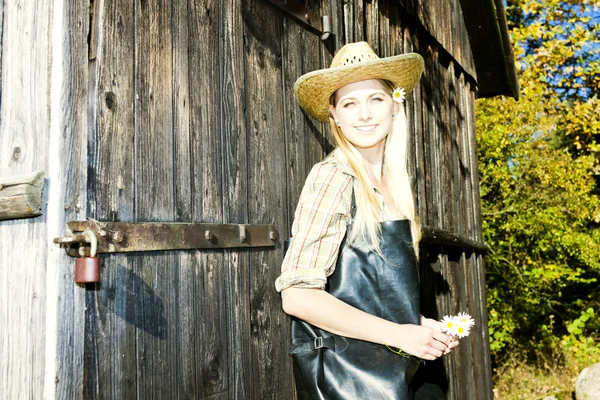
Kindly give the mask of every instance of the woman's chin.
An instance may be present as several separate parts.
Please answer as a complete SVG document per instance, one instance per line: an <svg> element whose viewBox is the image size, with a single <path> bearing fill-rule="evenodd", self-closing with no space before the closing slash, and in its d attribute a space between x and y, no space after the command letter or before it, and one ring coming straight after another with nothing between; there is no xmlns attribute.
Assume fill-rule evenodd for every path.
<svg viewBox="0 0 600 400"><path fill-rule="evenodd" d="M377 140L361 140L353 142L353 145L357 148L363 150L368 150L376 147L381 144L385 137L384 137Z"/></svg>

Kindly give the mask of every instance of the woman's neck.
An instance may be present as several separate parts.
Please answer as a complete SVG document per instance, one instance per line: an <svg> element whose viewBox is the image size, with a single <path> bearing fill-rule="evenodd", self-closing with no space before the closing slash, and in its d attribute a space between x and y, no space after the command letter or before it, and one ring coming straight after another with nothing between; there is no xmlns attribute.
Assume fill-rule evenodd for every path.
<svg viewBox="0 0 600 400"><path fill-rule="evenodd" d="M381 184L382 180L382 170L383 160L385 145L385 138L377 145L370 148L357 148L363 158L363 164L368 175L375 185Z"/></svg>

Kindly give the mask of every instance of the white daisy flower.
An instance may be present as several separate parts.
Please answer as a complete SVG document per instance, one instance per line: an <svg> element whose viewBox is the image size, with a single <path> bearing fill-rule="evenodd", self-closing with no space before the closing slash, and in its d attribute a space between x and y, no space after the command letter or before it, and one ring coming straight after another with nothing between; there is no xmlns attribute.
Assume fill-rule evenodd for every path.
<svg viewBox="0 0 600 400"><path fill-rule="evenodd" d="M456 322L454 317L448 316L444 316L441 322L442 322L442 332L452 335L456 336L458 334L456 330L457 326Z"/></svg>
<svg viewBox="0 0 600 400"><path fill-rule="evenodd" d="M441 322L442 326L441 330L445 333L456 337L461 338L468 336L471 328L474 324L474 320L466 313L462 312L455 316L444 316Z"/></svg>
<svg viewBox="0 0 600 400"><path fill-rule="evenodd" d="M405 99L405 96L406 92L404 88L396 87L398 88L395 88L392 94L392 97L394 101L398 103L402 103Z"/></svg>
<svg viewBox="0 0 600 400"><path fill-rule="evenodd" d="M468 313L464 312L459 312L458 316L457 316L459 321L463 324L469 329L474 326L474 321L473 319Z"/></svg>
<svg viewBox="0 0 600 400"><path fill-rule="evenodd" d="M469 335L470 331L469 327L463 323L459 320L455 321L455 325L456 337L457 335L460 339Z"/></svg>

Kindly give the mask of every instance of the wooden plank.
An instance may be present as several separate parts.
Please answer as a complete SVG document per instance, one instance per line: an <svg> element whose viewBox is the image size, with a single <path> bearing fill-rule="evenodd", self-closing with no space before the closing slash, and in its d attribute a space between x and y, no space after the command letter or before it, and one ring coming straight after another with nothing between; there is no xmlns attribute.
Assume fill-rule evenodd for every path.
<svg viewBox="0 0 600 400"><path fill-rule="evenodd" d="M96 17L98 25L98 46L96 60L92 65L90 86L92 91L90 110L91 135L89 142L87 216L102 221L134 221L134 180L135 176L134 123L134 4L126 2L102 2L98 8L101 14ZM88 285L86 292L84 375L84 396L90 398L132 398L137 396L137 356L135 344L137 326L141 326L143 320L139 312L141 300L135 293L147 287L133 269L132 257L126 255L113 255L101 259L101 282L100 286Z"/></svg>
<svg viewBox="0 0 600 400"><path fill-rule="evenodd" d="M2 61L3 53L3 38L4 16L4 0L0 0L0 110L2 107L2 69L3 65Z"/></svg>
<svg viewBox="0 0 600 400"><path fill-rule="evenodd" d="M398 2L405 13L410 15L412 20L418 25L422 36L431 36L434 42L442 48L445 54L445 58L453 58L472 79L476 79L476 73L474 61L462 11L457 0L453 0L452 4L443 0L423 0L419 1L409 0L399 0ZM455 12L452 12L453 7L459 9Z"/></svg>
<svg viewBox="0 0 600 400"><path fill-rule="evenodd" d="M450 32L449 45L449 52L454 55L457 60L463 60L465 52L461 47L461 41L463 40L462 33ZM449 18L450 22L450 29L457 24L461 22L462 17L460 7L460 0L453 0L449 5L450 10L450 14Z"/></svg>
<svg viewBox="0 0 600 400"><path fill-rule="evenodd" d="M461 72L456 80L457 92L456 121L457 125L457 138L459 154L458 155L459 168L460 190L460 196L459 201L462 205L462 232L464 236L470 239L474 238L472 233L475 228L473 219L471 218L472 212L472 197L470 194L472 189L471 182L471 173L469 162L469 143L468 134L469 128L466 113L467 102L470 97L469 88L465 81L465 74Z"/></svg>
<svg viewBox="0 0 600 400"><path fill-rule="evenodd" d="M462 163L464 151L463 131L462 130L463 124L461 112L461 100L465 95L459 79L454 72L454 62L449 65L449 117L452 144L453 200L453 207L455 215L453 222L453 228L455 232L466 235L466 211L464 197L464 169ZM476 370L478 363L477 357L472 357L472 352L481 346L470 338L463 341L459 354L461 363L459 388L463 397L468 398L475 398L473 393L480 393L481 381L477 380ZM473 291L468 289L471 287L469 276L471 268L467 254L463 251L460 255L459 261L455 271L458 277L459 311L473 313ZM464 382L472 382L472 387L465 391Z"/></svg>
<svg viewBox="0 0 600 400"><path fill-rule="evenodd" d="M348 0L350 1L344 2L343 15L344 40L343 44L345 44L358 41L357 36L360 35L356 33L355 25L354 20L356 15L362 16L355 11L355 2L363 0Z"/></svg>
<svg viewBox="0 0 600 400"><path fill-rule="evenodd" d="M439 59L440 53L436 51L437 58L438 84L435 89L436 97L436 104L438 104L438 111L436 122L438 135L437 139L439 144L439 167L438 171L441 184L440 191L441 196L439 205L442 210L442 214L441 223L444 228L454 232L454 223L455 215L454 204L453 181L452 149L454 137L451 131L449 110L452 99L449 86L450 74L446 66L441 64Z"/></svg>
<svg viewBox="0 0 600 400"><path fill-rule="evenodd" d="M223 222L224 201L222 148L224 144L221 129L222 118L229 118L221 113L222 93L220 79L220 58L231 56L219 53L220 46L221 2L214 0L209 1L195 0L189 3L189 66L191 134L190 151L192 155L191 182L193 204L190 217L196 222ZM195 333L194 363L197 371L194 397L219 399L231 397L229 382L229 352L235 349L228 349L228 315L233 304L227 304L227 289L229 273L223 266L225 262L224 251L209 252L194 252L194 274L190 276L194 283L194 303L193 308Z"/></svg>
<svg viewBox="0 0 600 400"><path fill-rule="evenodd" d="M47 169L50 125L50 83L48 78L50 73L53 7L51 2L1 2L0 7L0 76L0 177ZM23 243L27 246L0 246L0 338L0 398L25 399L43 397L46 348L46 302L48 242L46 222L47 215L33 220L11 221L0 221L0 238L10 238L10 243ZM41 211L46 214L44 205Z"/></svg>
<svg viewBox="0 0 600 400"><path fill-rule="evenodd" d="M56 170L50 168L50 178L53 183L53 193L49 194L48 208L56 217L55 223L49 222L48 229L55 237L64 235L65 221L83 219L87 214L87 193L89 114L89 99L88 95L89 75L88 51L89 13L89 0L63 2L63 9L54 12L62 12L64 25L62 38L55 38L54 42L62 41L62 60L55 60L54 66L59 65L63 81L60 91L60 97L65 100L53 105L60 108L60 116L59 129L53 133L53 139L59 143L58 154L69 155L60 157ZM83 399L84 392L85 289L74 283L74 261L66 256L64 250L52 247L48 259L48 265L54 265L56 269L56 292L54 298L48 297L48 302L54 302L56 309L56 361L55 372L53 389L47 388L57 399Z"/></svg>
<svg viewBox="0 0 600 400"><path fill-rule="evenodd" d="M489 350L489 338L487 324L487 315L485 277L483 257L471 253L466 266L466 286L470 289L468 293L469 310L478 322L468 342L470 349L469 357L474 360L473 380L478 386L478 391L489 396L492 390L491 369ZM478 178L476 153L473 149L475 134L475 123L472 112L474 104L474 94L462 73L460 78L461 96L461 113L463 154L462 158L466 172L464 179L466 210L467 208L466 223L468 227L468 233L473 239L481 236L481 224L477 220L479 205L473 202L479 199L479 187L473 188L474 182Z"/></svg>
<svg viewBox="0 0 600 400"><path fill-rule="evenodd" d="M387 57L398 54L400 53L392 53L393 46L398 38L395 35L390 29L390 20L391 18L390 13L395 11L397 7L391 6L389 2L384 1L379 4L379 11L377 16L379 28L377 33L380 45L380 57Z"/></svg>
<svg viewBox="0 0 600 400"><path fill-rule="evenodd" d="M42 191L44 184L44 171L38 171L33 173L22 174L5 177L0 177L0 220L27 218L35 217L42 214Z"/></svg>
<svg viewBox="0 0 600 400"><path fill-rule="evenodd" d="M482 331L479 334L479 355L480 363L478 367L479 379L484 382L484 392L488 397L492 396L492 373L489 343L488 320L486 301L485 270L484 258L478 255L476 267L471 269L475 275L473 279L474 284L471 290L475 291L478 297L475 299L478 308L475 313L481 322L480 326ZM481 229L482 225L481 214L477 149L475 122L475 93L470 89L468 93L466 114L467 118L469 143L469 160L471 173L472 189L470 193L472 197L472 208L474 224L477 229L474 236L478 239L482 241L482 233Z"/></svg>
<svg viewBox="0 0 600 400"><path fill-rule="evenodd" d="M366 34L365 21L365 2L368 0L354 0L354 10L355 14L353 19L354 27L354 42L367 40Z"/></svg>
<svg viewBox="0 0 600 400"><path fill-rule="evenodd" d="M472 287L473 293L475 294L474 299L478 307L477 313L481 321L479 325L481 331L471 339L474 342L478 342L478 345L473 344L473 348L476 349L478 361L477 370L477 379L481 384L481 393L488 397L493 396L492 371L490 352L490 341L488 327L488 316L486 302L485 267L485 259L479 254L476 259L476 268L472 268L473 273L477 276L477 284Z"/></svg>
<svg viewBox="0 0 600 400"><path fill-rule="evenodd" d="M379 25L379 0L369 0L364 6L364 18L365 22L364 27L365 35L365 39L371 46L376 54L380 55L380 48Z"/></svg>
<svg viewBox="0 0 600 400"><path fill-rule="evenodd" d="M135 95L134 100L135 122L134 151L135 163L134 186L135 221L172 221L175 213L173 176L174 152L173 123L173 49L172 2L167 0L150 0L135 3L134 14L134 79ZM131 256L134 281L139 280L136 316L137 327L135 341L123 344L136 349L137 394L139 398L162 398L178 396L179 387L179 328L178 323L180 306L178 281L187 277L181 275L182 266L178 263L179 259L173 251ZM127 305L123 302L118 309Z"/></svg>
<svg viewBox="0 0 600 400"><path fill-rule="evenodd" d="M447 226L455 233L461 233L460 184L458 180L459 167L458 158L457 125L455 120L457 103L456 99L457 95L454 80L454 66L451 61L448 66L439 65L443 79L443 95L442 102L444 102L442 121L445 132L444 139L444 157L445 203L449 203L445 209L446 221ZM449 258L449 272L453 277L454 283L451 287L452 295L452 316L462 311L468 311L467 304L468 289L466 276L465 252L458 249L452 249ZM463 382L472 382L469 376L472 372L473 364L472 359L466 355L470 347L463 341L464 346L454 353L452 371L457 371L453 378L454 389L453 396L458 399L468 399L473 389L467 387Z"/></svg>
<svg viewBox="0 0 600 400"><path fill-rule="evenodd" d="M220 64L222 93L221 98L221 122L223 173L223 216L226 223L248 222L248 191L247 129L244 111L246 95L244 71L245 65L244 40L244 29L242 15L243 0L230 0L222 2L220 40ZM247 362L251 353L250 333L251 329L249 281L250 272L249 255L245 252L226 252L224 262L226 266L225 288L227 309L227 327L228 370L229 398L243 399L252 398L255 378L254 372L248 366Z"/></svg>
<svg viewBox="0 0 600 400"><path fill-rule="evenodd" d="M332 35L328 40L324 42L321 48L321 61L320 68L329 68L334 53L346 43L347 43L345 33L345 15L344 11L347 3L342 4L339 2L326 2L320 1L322 15L327 15L331 17L332 31Z"/></svg>
<svg viewBox="0 0 600 400"><path fill-rule="evenodd" d="M173 124L174 216L176 221L186 222L190 221L194 202L192 195L192 155L190 151L190 144L192 134L190 124L190 111L189 52L190 43L189 30L189 2L185 0L175 0L172 7L173 73ZM198 372L196 366L195 349L200 338L196 331L195 306L196 301L195 282L198 272L198 267L194 263L194 251L175 252L175 264L178 269L178 279L175 283L178 296L178 302L183 305L179 309L176 322L177 332L173 340L177 340L177 358L176 379L178 383L178 396L186 399L195 397Z"/></svg>
<svg viewBox="0 0 600 400"><path fill-rule="evenodd" d="M338 50L346 43L345 38L345 8L348 3L332 2L320 2L321 6L321 13L324 15L330 15L332 23L332 35L320 48L320 60L319 69L330 67L334 53ZM322 137L321 144L323 156L329 154L333 149L335 145L335 140L329 129L328 122L323 122L318 124Z"/></svg>
<svg viewBox="0 0 600 400"><path fill-rule="evenodd" d="M416 86L411 95L412 101L407 100L406 105L407 121L407 125L409 129L409 135L412 145L406 147L414 149L411 153L408 158L412 180L414 195L416 201L415 208L419 217L421 224L425 224L428 215L427 188L426 183L428 174L426 169L427 165L426 159L428 152L426 148L426 131L423 125L424 120L423 97L423 91L425 80L425 71L419 85ZM418 52L419 46L418 38L413 32L409 20L403 17L398 13L398 23L399 30L402 34L402 40L396 44L399 53ZM414 161L410 159L414 156Z"/></svg>
<svg viewBox="0 0 600 400"><path fill-rule="evenodd" d="M422 221L429 226L436 227L440 226L440 221L441 217L440 210L440 199L437 197L440 192L438 180L437 160L437 145L435 130L435 118L437 107L435 100L435 76L437 72L437 64L435 63L433 50L426 43L421 43L423 50L419 51L425 59L425 69L422 79L422 105L423 131L425 135L424 148L425 170L426 201L428 205L428 214L422 217Z"/></svg>
<svg viewBox="0 0 600 400"><path fill-rule="evenodd" d="M450 135L447 124L448 93L447 76L447 70L441 63L440 45L429 38L428 48L432 54L431 94L432 114L429 118L430 124L430 142L432 158L431 162L434 185L433 203L430 209L437 213L437 227L444 228L452 231L452 204L447 204L452 201L451 192L451 182L449 178L449 169ZM443 315L455 315L458 311L460 291L460 281L456 275L456 257L451 248L442 245L440 252L441 273L448 290L438 296L438 312ZM460 391L460 377L455 373L449 371L460 371L461 365L461 357L454 352L451 356L445 358L444 363L446 367L446 376L450 398L462 399ZM439 12L436 8L436 2L433 0L428 3L429 28L435 32L439 23Z"/></svg>
<svg viewBox="0 0 600 400"><path fill-rule="evenodd" d="M430 118L431 124L431 141L429 145L433 147L432 152L432 173L434 177L435 185L434 202L431 206L431 210L437 210L437 226L453 232L453 217L450 156L451 146L451 136L448 125L448 71L442 63L439 45L434 42L429 42L432 54L432 106L433 114ZM445 315L457 315L460 304L461 282L458 276L457 269L457 252L450 247L440 246L441 275L448 290L437 297L438 313ZM448 391L455 400L463 399L461 380L462 357L455 352L443 360L446 370L446 379L448 383ZM432 30L436 28L440 21L434 0L430 4ZM449 371L459 371L458 374Z"/></svg>
<svg viewBox="0 0 600 400"><path fill-rule="evenodd" d="M464 76L464 72L457 75L452 73L452 91L454 94L453 105L451 109L451 128L455 142L453 160L454 186L455 193L454 195L455 209L459 217L456 219L456 231L466 238L470 238L469 233L470 228L468 215L469 209L466 200L467 195L466 188L466 181L468 177L466 166L464 162L465 158L465 148L464 131L465 127L464 114L462 107L463 100L465 96L465 88L462 83ZM454 69L454 62L452 66Z"/></svg>
<svg viewBox="0 0 600 400"><path fill-rule="evenodd" d="M319 49L319 38L309 32L290 19L285 19L283 26L283 68L284 116L287 184L286 219L285 230L281 230L282 240L289 237L296 207L305 181L313 165L321 160L323 155L322 142L322 136L319 130L320 124L306 115L295 100L292 89L297 78L303 74L314 70L319 69L320 60Z"/></svg>
<svg viewBox="0 0 600 400"><path fill-rule="evenodd" d="M270 101L265 99L282 99L282 18L279 10L261 0L244 1L244 20L246 44L246 118L248 130L248 216L250 221L267 221L278 226L286 226L285 209L282 205L285 200L285 174L280 165L285 165L285 154L283 114L283 105L281 101ZM281 300L273 285L280 272L282 251L264 251L250 253L250 268L249 285L250 289L251 349L248 359L253 369L255 384L252 398L269 399L279 399L292 393L289 369L282 367L290 364L287 349L289 343L288 318L281 309Z"/></svg>
<svg viewBox="0 0 600 400"><path fill-rule="evenodd" d="M297 78L307 72L320 68L320 39L290 18L283 19L282 54L282 66L283 78L282 82L285 146L286 178L287 186L285 206L286 215L285 225L281 227L281 241L290 238L294 214L300 194L307 176L313 165L321 160L323 156L322 146L324 138L319 129L322 125L306 115L295 100L292 89ZM287 349L291 343L289 332L289 325L290 319L284 316L284 336L288 344ZM293 377L292 359L288 356L285 372L289 378ZM294 398L294 392L287 394L280 393L282 398Z"/></svg>
<svg viewBox="0 0 600 400"><path fill-rule="evenodd" d="M455 76L453 62L450 66L451 91L450 125L453 141L457 145L453 149L453 188L454 194L453 198L456 214L454 221L454 228L456 232L460 232L466 235L465 228L467 218L465 206L464 189L465 168L463 168L464 147L463 132L464 122L461 107L465 94L459 78ZM462 382L472 382L472 387L466 394L467 398L472 398L472 391L479 393L480 385L476 378L477 359L471 356L472 351L477 349L478 344L472 342L471 337L461 343L461 347L458 352L460 356L461 366L460 378ZM471 269L470 256L463 252L460 259L460 263L456 271L459 281L463 283L459 286L460 300L460 306L459 311L467 312L472 315L473 311L472 302L473 291L468 289L473 286L469 277Z"/></svg>

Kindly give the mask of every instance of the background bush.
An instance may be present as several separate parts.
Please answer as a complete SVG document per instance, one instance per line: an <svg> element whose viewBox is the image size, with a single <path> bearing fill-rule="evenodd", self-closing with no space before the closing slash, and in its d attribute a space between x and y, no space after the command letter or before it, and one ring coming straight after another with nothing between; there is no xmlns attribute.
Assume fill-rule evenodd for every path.
<svg viewBox="0 0 600 400"><path fill-rule="evenodd" d="M488 290L489 325L493 363L497 369L514 362L541 365L551 362L572 367L574 371L587 364L600 361L599 329L600 295L599 285L600 275L600 101L600 1L518 0L506 3L521 91L521 100L501 97L477 100L477 126L484 239L492 251L486 256L486 275Z"/></svg>

